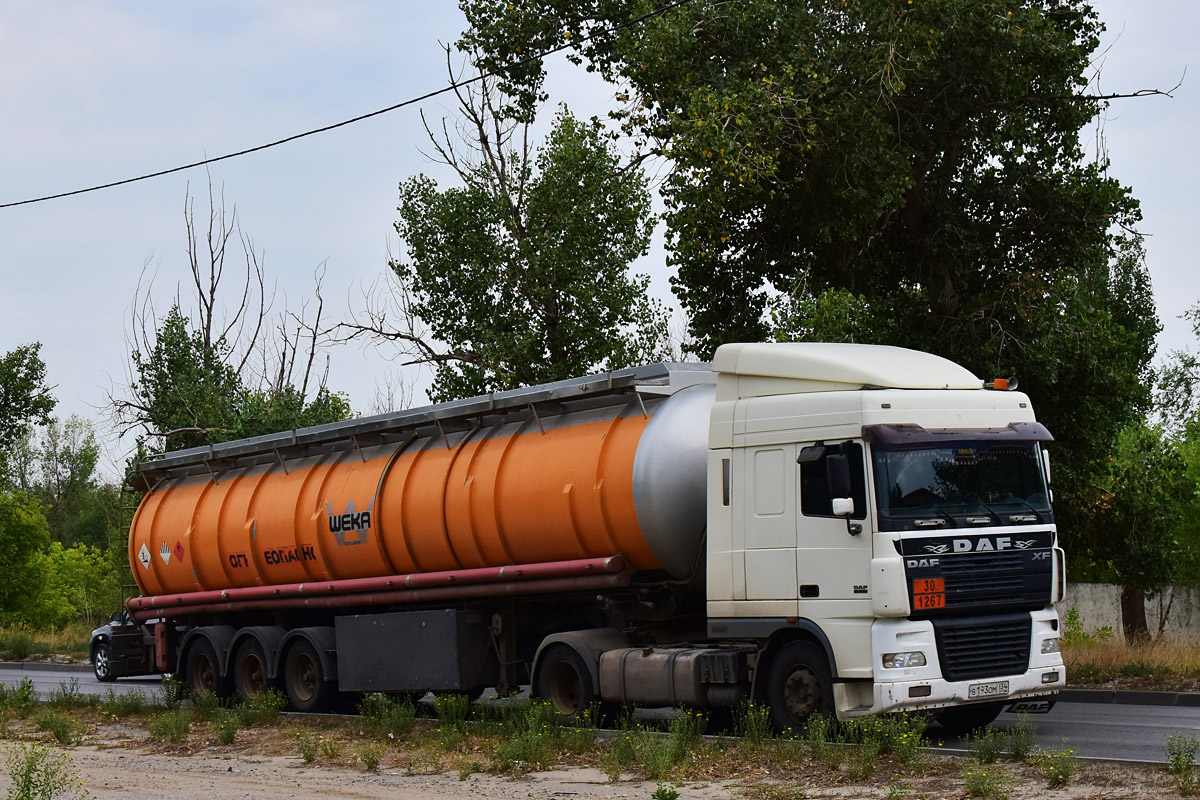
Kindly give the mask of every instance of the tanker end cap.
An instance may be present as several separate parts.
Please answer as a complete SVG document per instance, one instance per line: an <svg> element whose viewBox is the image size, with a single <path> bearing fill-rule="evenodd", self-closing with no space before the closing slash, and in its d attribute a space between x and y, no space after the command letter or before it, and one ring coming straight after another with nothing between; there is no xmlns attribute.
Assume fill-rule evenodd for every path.
<svg viewBox="0 0 1200 800"><path fill-rule="evenodd" d="M962 366L937 355L898 347L847 343L792 342L788 343L740 343L723 345L717 349L711 365L714 372L735 375L786 379L857 388L941 389L983 389L983 381Z"/></svg>

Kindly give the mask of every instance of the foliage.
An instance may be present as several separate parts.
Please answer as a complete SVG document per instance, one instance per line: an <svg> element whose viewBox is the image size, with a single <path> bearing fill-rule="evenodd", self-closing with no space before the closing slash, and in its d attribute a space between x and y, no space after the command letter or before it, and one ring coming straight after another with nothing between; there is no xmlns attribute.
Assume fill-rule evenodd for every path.
<svg viewBox="0 0 1200 800"><path fill-rule="evenodd" d="M470 708L470 697L464 693L449 692L436 694L434 698L434 704L439 722L439 727L444 729L460 731L464 728Z"/></svg>
<svg viewBox="0 0 1200 800"><path fill-rule="evenodd" d="M1013 781L1012 775L998 767L983 765L976 765L963 768L963 783L966 796L985 798L985 800L1006 800L1012 795Z"/></svg>
<svg viewBox="0 0 1200 800"><path fill-rule="evenodd" d="M836 721L820 714L814 714L808 718L804 733L804 738L809 747L812 757L831 769L835 769L840 766L843 754L842 747L842 741Z"/></svg>
<svg viewBox="0 0 1200 800"><path fill-rule="evenodd" d="M284 693L274 688L269 688L250 697L238 710L238 715L243 722L249 726L274 724L287 705L288 700Z"/></svg>
<svg viewBox="0 0 1200 800"><path fill-rule="evenodd" d="M147 730L151 739L156 740L168 739L172 744L181 744L186 741L192 726L192 711L187 708L178 707L156 715L150 719L147 725Z"/></svg>
<svg viewBox="0 0 1200 800"><path fill-rule="evenodd" d="M1187 795L1194 794L1198 788L1196 756L1197 751L1200 746L1200 741L1191 733L1183 731L1177 731L1168 737L1165 749L1168 759L1170 772L1175 780L1177 789L1181 795Z"/></svg>
<svg viewBox="0 0 1200 800"><path fill-rule="evenodd" d="M5 800L79 800L87 794L70 755L49 749L43 746L19 744L7 747L4 754L5 763L11 782Z"/></svg>
<svg viewBox="0 0 1200 800"><path fill-rule="evenodd" d="M367 694L360 702L358 708L359 715L364 724L374 734L391 738L404 735L412 731L415 724L416 712L415 703L411 697L380 694Z"/></svg>
<svg viewBox="0 0 1200 800"><path fill-rule="evenodd" d="M113 687L109 687L104 697L100 700L98 708L102 715L114 719L119 719L140 714L146 709L147 701L145 693L140 689L118 693Z"/></svg>
<svg viewBox="0 0 1200 800"><path fill-rule="evenodd" d="M446 350L435 350L426 338L398 330L391 338L407 341L416 361L435 365L432 399L447 400L656 360L666 337L664 312L646 297L647 277L629 275L627 265L647 251L652 226L646 180L640 170L620 170L618 157L597 126L586 124L561 110L545 143L533 154L511 150L511 130L500 127L489 142L491 125L486 94L479 105L465 107L483 155L477 165L461 163L450 144L438 145L465 185L443 189L423 174L402 182L396 229L407 249L407 258L390 262L403 292L408 313L427 324L430 339L444 343Z"/></svg>
<svg viewBox="0 0 1200 800"><path fill-rule="evenodd" d="M21 618L14 613L26 600L38 592L40 574L32 568L40 553L50 544L49 532L41 504L27 493L0 493L0 623Z"/></svg>
<svg viewBox="0 0 1200 800"><path fill-rule="evenodd" d="M1170 353L1157 374L1155 404L1160 420L1168 430L1177 431L1195 422L1200 414L1200 353L1190 350L1175 350ZM1182 315L1191 325L1195 339L1200 343L1200 302Z"/></svg>
<svg viewBox="0 0 1200 800"><path fill-rule="evenodd" d="M1141 240L1132 230L1141 217L1138 203L1107 170L1107 162L1086 159L1079 135L1105 101L1086 92L1102 25L1087 1L903 0L689 3L640 20L649 8L639 0L537 0L514 4L459 0L469 24L459 47L482 54L479 66L504 73L518 115L529 112L543 96L544 65L528 53L579 40L574 58L615 84L622 106L612 114L641 150L669 160L663 191L675 292L690 315L695 350L705 357L723 342L795 337L858 341L913 347L945 356L984 376L1016 375L1055 438L1057 512L1065 544L1080 553L1086 531L1120 544L1125 532L1084 519L1093 481L1118 431L1147 410L1156 320Z"/></svg>
<svg viewBox="0 0 1200 800"><path fill-rule="evenodd" d="M770 710L767 706L749 701L745 701L737 706L734 710L734 730L736 734L745 745L752 747L759 745L773 736L773 727L770 716Z"/></svg>
<svg viewBox="0 0 1200 800"><path fill-rule="evenodd" d="M46 423L56 403L46 382L45 365L40 356L40 342L34 342L13 349L0 357L0 452L5 452L31 425Z"/></svg>
<svg viewBox="0 0 1200 800"><path fill-rule="evenodd" d="M369 772L374 772L378 770L384 751L381 745L376 742L366 742L359 751L359 760L363 765L364 769Z"/></svg>
<svg viewBox="0 0 1200 800"><path fill-rule="evenodd" d="M33 711L37 704L37 694L31 679L26 676L13 688L5 684L0 684L0 710L11 712L14 717L27 717Z"/></svg>
<svg viewBox="0 0 1200 800"><path fill-rule="evenodd" d="M195 328L177 305L172 307L157 329L152 349L147 352L134 351L131 358L138 377L131 387L130 413L133 421L159 440L164 450L173 450L342 420L351 416L347 399L321 386L309 401L297 387L286 385L270 390L256 390L248 387L232 362L232 347L223 337L207 343L204 332Z"/></svg>
<svg viewBox="0 0 1200 800"><path fill-rule="evenodd" d="M306 764L312 764L316 759L319 748L320 739L317 733L311 729L306 728L296 732L297 740L297 748L302 760Z"/></svg>
<svg viewBox="0 0 1200 800"><path fill-rule="evenodd" d="M38 730L50 733L58 744L77 744L81 742L85 729L72 715L56 708L46 708L37 713L34 719L35 726Z"/></svg>
<svg viewBox="0 0 1200 800"><path fill-rule="evenodd" d="M1034 761L1034 765L1041 773L1047 784L1047 788L1060 788L1066 786L1074 776L1079 767L1079 761L1072 750L1059 749L1038 753Z"/></svg>
<svg viewBox="0 0 1200 800"><path fill-rule="evenodd" d="M679 796L679 792L675 788L659 781L655 790L651 795L651 800L678 800Z"/></svg>
<svg viewBox="0 0 1200 800"><path fill-rule="evenodd" d="M243 716L230 709L223 709L214 716L211 722L219 742L223 745L230 745L235 741L237 733L242 723Z"/></svg>

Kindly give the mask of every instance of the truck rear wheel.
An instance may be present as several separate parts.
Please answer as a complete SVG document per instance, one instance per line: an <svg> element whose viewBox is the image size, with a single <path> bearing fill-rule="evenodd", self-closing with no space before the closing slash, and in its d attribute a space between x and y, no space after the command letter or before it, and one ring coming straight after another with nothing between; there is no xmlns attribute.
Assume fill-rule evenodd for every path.
<svg viewBox="0 0 1200 800"><path fill-rule="evenodd" d="M567 718L582 714L599 698L593 683L591 674L583 660L573 648L562 643L551 645L541 654L534 686L534 696L548 701L560 717Z"/></svg>
<svg viewBox="0 0 1200 800"><path fill-rule="evenodd" d="M827 656L821 647L811 642L797 641L785 645L775 654L768 669L767 697L774 726L781 733L800 733L811 714L831 715L833 711L832 680Z"/></svg>
<svg viewBox="0 0 1200 800"><path fill-rule="evenodd" d="M336 695L335 687L326 679L325 672L316 649L308 640L298 639L288 648L284 665L284 684L291 710L308 713L321 713L329 710Z"/></svg>
<svg viewBox="0 0 1200 800"><path fill-rule="evenodd" d="M244 701L271 688L271 682L268 676L268 663L262 647L258 641L251 638L242 642L237 649L234 661L234 687L238 698Z"/></svg>
<svg viewBox="0 0 1200 800"><path fill-rule="evenodd" d="M229 694L228 680L221 673L220 665L213 646L207 639L197 638L188 647L185 660L185 679L193 697L202 698L210 696L225 697Z"/></svg>

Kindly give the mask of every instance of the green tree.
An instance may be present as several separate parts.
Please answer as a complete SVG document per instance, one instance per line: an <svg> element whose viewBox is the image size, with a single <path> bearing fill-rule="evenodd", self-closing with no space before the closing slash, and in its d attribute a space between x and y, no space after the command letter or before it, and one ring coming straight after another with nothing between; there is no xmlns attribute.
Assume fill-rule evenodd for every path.
<svg viewBox="0 0 1200 800"><path fill-rule="evenodd" d="M462 185L443 188L423 174L402 182L396 227L408 254L390 262L403 324L394 327L382 312L354 330L398 343L406 358L435 367L431 399L445 400L555 380L662 359L666 351L667 325L664 309L647 297L647 277L630 274L629 264L647 251L653 225L646 179L640 170L624 168L599 124L582 122L560 109L547 140L533 152L527 122L503 119L489 84L474 94L460 93L463 143L429 134L441 159L455 171Z"/></svg>
<svg viewBox="0 0 1200 800"><path fill-rule="evenodd" d="M572 40L583 41L574 57L615 84L625 105L613 113L641 147L670 160L663 190L675 292L689 313L697 352L707 356L721 342L801 335L901 345L939 353L986 377L1017 375L1056 439L1058 516L1068 545L1081 529L1087 486L1101 474L1118 432L1148 410L1151 356L1158 327L1140 240L1132 230L1141 217L1138 203L1101 162L1087 160L1079 135L1107 98L1087 94L1088 79L1102 26L1091 6L1079 0L856 0L693 2L620 28L653 9L642 0L536 0L512 5L460 0L470 26L460 46L482 52L481 68L501 70L519 115L543 97L543 64L527 54Z"/></svg>
<svg viewBox="0 0 1200 800"><path fill-rule="evenodd" d="M0 621L10 622L20 618L13 615L24 599L35 595L40 587L34 565L38 556L49 546L50 540L48 526L40 503L29 494L0 492Z"/></svg>
<svg viewBox="0 0 1200 800"><path fill-rule="evenodd" d="M321 267L315 275L315 319L309 320L310 302L306 301L299 312L284 309L273 323L262 259L240 227L236 208L227 213L223 196L215 193L210 181L208 225L198 224L190 193L184 207L195 312L185 312L178 297L164 316L158 316L150 299L152 285L139 283L131 313L132 342L127 393L110 398L110 413L122 432L138 431L139 456L347 419L351 413L347 398L327 390L318 355L328 335L322 324ZM241 242L245 267L230 290L226 282L235 272L225 264L230 242Z"/></svg>
<svg viewBox="0 0 1200 800"><path fill-rule="evenodd" d="M20 346L0 357L0 449L7 450L31 425L48 422L50 414L56 403L46 382L45 364L40 357L40 342Z"/></svg>

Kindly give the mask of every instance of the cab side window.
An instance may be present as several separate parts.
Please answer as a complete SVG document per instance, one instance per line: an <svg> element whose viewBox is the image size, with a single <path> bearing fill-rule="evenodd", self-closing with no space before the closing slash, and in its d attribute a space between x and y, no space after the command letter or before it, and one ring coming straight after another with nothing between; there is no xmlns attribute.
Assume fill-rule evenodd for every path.
<svg viewBox="0 0 1200 800"><path fill-rule="evenodd" d="M832 498L829 490L828 467L829 456L843 454L847 457L849 468L852 497L854 501L854 512L850 517L863 520L866 516L866 485L862 444L857 443L847 443L839 445L826 445L819 458L802 460L800 464L800 481L801 509L803 516L832 517Z"/></svg>

